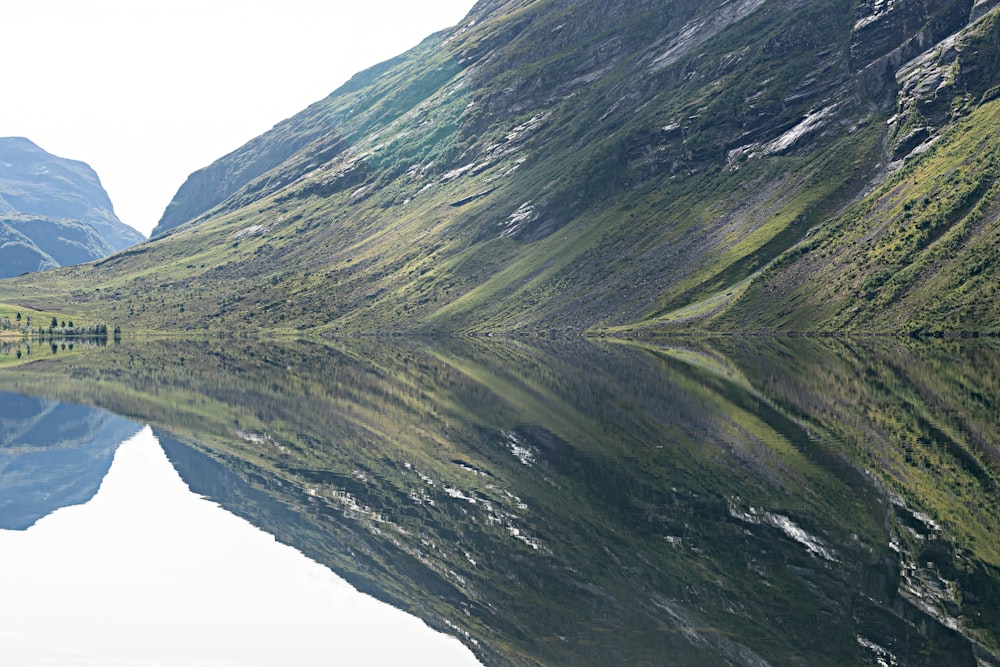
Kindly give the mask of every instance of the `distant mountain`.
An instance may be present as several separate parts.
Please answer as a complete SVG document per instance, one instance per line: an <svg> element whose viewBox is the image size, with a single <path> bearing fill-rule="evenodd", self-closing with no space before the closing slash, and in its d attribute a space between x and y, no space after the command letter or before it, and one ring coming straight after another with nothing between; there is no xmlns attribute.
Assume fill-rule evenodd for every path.
<svg viewBox="0 0 1000 667"><path fill-rule="evenodd" d="M99 264L52 277L78 285L73 298L102 317L127 312L131 324L151 329L266 328L345 332L529 332L674 330L915 332L1000 330L1000 301L991 292L1000 279L997 165L1000 161L1000 9L996 0L717 0L713 1L481 0L459 26L431 36L409 52L358 75L337 91L187 179L154 232L159 241Z"/></svg>
<svg viewBox="0 0 1000 667"><path fill-rule="evenodd" d="M9 277L23 273L82 263L106 256L145 240L140 233L124 224L115 215L112 205L95 172L85 163L56 157L46 152L26 138L0 138L0 277Z"/></svg>

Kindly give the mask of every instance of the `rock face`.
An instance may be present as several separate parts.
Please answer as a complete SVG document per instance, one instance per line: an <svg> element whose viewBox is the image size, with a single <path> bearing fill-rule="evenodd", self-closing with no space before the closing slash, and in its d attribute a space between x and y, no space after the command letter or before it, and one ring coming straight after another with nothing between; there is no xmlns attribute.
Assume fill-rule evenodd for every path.
<svg viewBox="0 0 1000 667"><path fill-rule="evenodd" d="M900 240L861 269L843 271L851 284L824 302L862 308L891 274L897 297L927 282L942 261L970 267L959 251L947 253L909 274L901 272L970 210L990 223L991 171L965 174L965 158L992 154L995 132L978 148L962 139L990 124L999 76L995 2L966 0L671 0L482 0L462 22L390 61L360 74L334 93L188 178L153 233L170 239L103 264L92 278L100 283L110 270L135 319L152 328L249 326L349 331L560 331L692 321L727 306L780 257L838 220L855 220L858 201L928 156L936 138L958 143L928 179L951 173L964 190L948 198L909 179L886 203L898 219ZM760 296L775 317L762 322L755 307L730 326L814 328L830 320L829 309L790 319L801 307L772 290ZM932 300L920 299L902 319L885 320L878 328L898 331L899 322L919 322ZM982 309L950 320L981 330L1000 320ZM96 308L117 309L105 290L85 298ZM990 259L978 270L985 286L1000 264ZM809 257L826 260L845 232ZM812 273L802 264L784 283L793 286ZM957 307L999 302L986 293ZM985 238L993 229L969 222L972 235ZM207 246L227 251L200 258ZM956 237L951 249L969 247ZM160 300L145 297L160 287Z"/></svg>
<svg viewBox="0 0 1000 667"><path fill-rule="evenodd" d="M870 63L883 56L895 52L905 59L911 58L921 51L960 29L968 23L973 4L972 0L863 0L855 11L856 22L853 31L851 48L853 61L858 64Z"/></svg>
<svg viewBox="0 0 1000 667"><path fill-rule="evenodd" d="M10 277L22 273L81 263L101 258L145 240L140 233L121 222L114 213L112 204L96 173L86 163L55 157L25 138L0 138L0 277Z"/></svg>
<svg viewBox="0 0 1000 667"><path fill-rule="evenodd" d="M955 3L945 15L937 14L919 31L876 62L892 75L888 108L885 162L887 175L874 179L865 199L802 243L780 263L780 268L752 286L736 307L723 317L727 328L739 321L761 328L805 328L807 322L821 322L823 330L952 334L995 333L1000 329L997 302L993 294L1000 268L996 237L1000 223L1000 185L996 176L1000 157L1000 139L995 130L1000 117L1000 15L995 2ZM888 11L900 11L920 3L894 2Z"/></svg>
<svg viewBox="0 0 1000 667"><path fill-rule="evenodd" d="M899 128L894 136L896 157L901 157L934 134L951 120L957 100L982 101L984 97L997 96L996 73L1000 67L1000 29L994 17L946 38L899 69L897 73L899 114L891 120Z"/></svg>

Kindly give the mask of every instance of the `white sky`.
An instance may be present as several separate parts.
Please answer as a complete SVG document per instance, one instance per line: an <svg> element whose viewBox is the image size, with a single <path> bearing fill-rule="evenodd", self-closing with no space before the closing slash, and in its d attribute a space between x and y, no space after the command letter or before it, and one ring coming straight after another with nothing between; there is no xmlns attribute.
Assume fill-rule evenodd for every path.
<svg viewBox="0 0 1000 667"><path fill-rule="evenodd" d="M354 73L406 51L432 32L458 24L475 0L360 0L173 0L153 3L134 0L0 0L0 62L4 63L0 112L0 136L24 136L56 156L85 161L97 171L120 219L148 235L172 197L187 176L332 92Z"/></svg>

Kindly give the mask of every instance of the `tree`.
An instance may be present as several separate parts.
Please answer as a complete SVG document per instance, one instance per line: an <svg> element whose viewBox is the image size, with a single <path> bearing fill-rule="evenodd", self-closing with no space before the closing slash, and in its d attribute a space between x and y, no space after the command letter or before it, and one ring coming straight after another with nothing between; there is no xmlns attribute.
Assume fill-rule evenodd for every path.
<svg viewBox="0 0 1000 667"><path fill-rule="evenodd" d="M53 315L51 322L51 328L55 328L58 327L58 323L57 318Z"/></svg>
<svg viewBox="0 0 1000 667"><path fill-rule="evenodd" d="M17 312L16 317L17 318L15 318L18 323L20 323L22 319L22 316L20 312Z"/></svg>

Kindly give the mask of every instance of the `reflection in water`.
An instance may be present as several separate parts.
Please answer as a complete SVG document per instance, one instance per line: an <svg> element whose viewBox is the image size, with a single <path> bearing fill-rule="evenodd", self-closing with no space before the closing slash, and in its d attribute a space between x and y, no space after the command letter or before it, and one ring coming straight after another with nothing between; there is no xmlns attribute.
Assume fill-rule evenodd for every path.
<svg viewBox="0 0 1000 667"><path fill-rule="evenodd" d="M100 410L9 393L0 391L0 529L21 530L28 528L42 517L62 507L84 503L93 497L109 468L117 446L140 429L138 424Z"/></svg>
<svg viewBox="0 0 1000 667"><path fill-rule="evenodd" d="M0 383L66 399L86 400L154 423L169 458L190 487L338 573L354 585L460 638L487 664L1000 665L1000 524L996 509L999 356L993 344L904 341L722 340L667 348L458 339L443 341L256 342L235 340L161 341L112 347L67 360L74 381L53 382L46 366Z"/></svg>
<svg viewBox="0 0 1000 667"><path fill-rule="evenodd" d="M0 569L0 590L4 590L4 603L0 608L0 663L7 665L142 666L150 665L255 666L348 664L353 665L469 665L478 664L458 641L430 631L418 620L358 592L324 568L188 490L171 467L149 429L122 445L98 494L88 504L63 510L41 521L28 532L0 532L4 567Z"/></svg>

